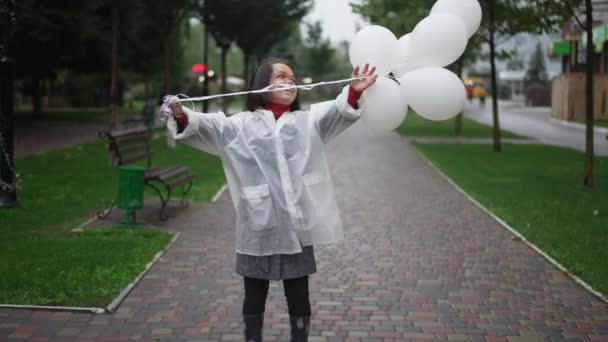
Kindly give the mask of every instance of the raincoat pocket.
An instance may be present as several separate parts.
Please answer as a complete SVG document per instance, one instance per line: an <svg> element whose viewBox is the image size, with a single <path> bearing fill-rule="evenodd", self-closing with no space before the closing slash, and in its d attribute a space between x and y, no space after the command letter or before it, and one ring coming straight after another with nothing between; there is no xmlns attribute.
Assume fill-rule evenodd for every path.
<svg viewBox="0 0 608 342"><path fill-rule="evenodd" d="M261 184L263 185L244 187L241 188L241 197L245 202L246 215L253 230L262 230L278 226L277 225L277 218L272 199L270 195L268 184Z"/></svg>

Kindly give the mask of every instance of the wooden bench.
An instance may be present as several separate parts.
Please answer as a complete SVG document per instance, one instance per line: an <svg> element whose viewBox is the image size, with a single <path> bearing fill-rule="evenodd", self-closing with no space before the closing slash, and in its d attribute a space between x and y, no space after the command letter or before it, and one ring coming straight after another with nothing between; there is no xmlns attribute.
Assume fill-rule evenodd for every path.
<svg viewBox="0 0 608 342"><path fill-rule="evenodd" d="M187 205L185 197L192 187L192 181L194 177L189 167L184 166L164 167L151 167L151 160L153 153L151 146L152 140L152 131L143 126L120 130L99 132L100 139L107 138L109 142L110 158L110 166L117 166L127 165L145 160L147 163L147 168L144 175L144 183L157 192L161 200L161 207L159 216L162 221L169 219L164 211L171 197L172 190L183 185L184 190L180 204L183 206ZM116 204L116 199L108 210L96 213L99 218L104 218L108 216ZM164 187L166 191L166 195L161 191L160 186Z"/></svg>

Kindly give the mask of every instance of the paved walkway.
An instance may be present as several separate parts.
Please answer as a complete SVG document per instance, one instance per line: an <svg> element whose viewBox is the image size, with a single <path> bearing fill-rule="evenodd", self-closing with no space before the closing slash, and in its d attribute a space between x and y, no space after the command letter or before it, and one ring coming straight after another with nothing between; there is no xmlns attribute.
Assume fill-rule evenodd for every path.
<svg viewBox="0 0 608 342"><path fill-rule="evenodd" d="M565 126L551 120L551 108L547 107L517 107L512 103L500 101L499 104L499 118L501 128L515 133L535 139L542 143L572 148L581 151L585 151L585 132L579 128ZM481 109L476 101L470 104L468 103L465 109L465 116L487 125L492 125L492 106L490 101L486 101L486 106ZM606 138L606 133L596 131L594 135L594 154L600 156L608 156L608 141Z"/></svg>
<svg viewBox="0 0 608 342"><path fill-rule="evenodd" d="M311 277L311 300L313 307L312 341L405 341L409 340L548 341L608 340L608 305L584 290L470 203L427 165L402 138L393 133L370 133L357 124L329 145L329 159L344 223L346 240L336 247L317 247L318 272ZM73 341L135 340L150 341L241 340L241 322L242 281L233 271L234 212L226 192L216 203L194 204L169 220L166 229L181 232L181 236L112 315L22 310L0 310L0 340L26 338L32 341ZM264 331L268 341L288 340L288 315L280 283L272 282Z"/></svg>
<svg viewBox="0 0 608 342"><path fill-rule="evenodd" d="M440 143L451 144L455 143L466 144L485 144L489 145L493 144L493 138L481 138L459 137L432 137L414 136L410 136L407 140L419 143ZM534 139L528 139L502 138L500 142L507 144L544 144Z"/></svg>
<svg viewBox="0 0 608 342"><path fill-rule="evenodd" d="M99 140L98 132L107 129L107 122L100 120L59 120L42 116L41 118L35 120L30 118L16 120L15 131L14 151L15 157L21 157L37 153L47 152L56 149Z"/></svg>

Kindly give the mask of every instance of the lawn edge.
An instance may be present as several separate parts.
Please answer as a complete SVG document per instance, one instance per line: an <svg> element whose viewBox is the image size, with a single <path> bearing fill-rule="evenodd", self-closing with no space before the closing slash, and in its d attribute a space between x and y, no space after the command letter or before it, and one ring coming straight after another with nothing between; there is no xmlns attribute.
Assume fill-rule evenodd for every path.
<svg viewBox="0 0 608 342"><path fill-rule="evenodd" d="M494 220L500 225L526 244L561 271L568 277L574 280L577 284L604 302L608 304L608 297L605 296L583 280L574 274L531 242L523 235L516 230L471 196L440 169L428 158L412 144L410 144L413 148L416 154L422 159L445 180L455 189L461 193L468 200L480 209Z"/></svg>
<svg viewBox="0 0 608 342"><path fill-rule="evenodd" d="M131 291L147 273L156 263L172 246L182 233L179 232L171 232L174 236L164 249L160 251L154 256L153 260L148 263L143 271L138 275L134 281L126 286L119 294L105 309L105 313L113 313Z"/></svg>
<svg viewBox="0 0 608 342"><path fill-rule="evenodd" d="M227 188L227 184L223 184L222 186L216 193L211 200L211 203L215 203L219 198L225 191Z"/></svg>
<svg viewBox="0 0 608 342"><path fill-rule="evenodd" d="M156 263L172 246L182 233L179 232L170 232L174 236L164 249L156 253L152 261L148 263L143 271L136 277L134 281L129 284L120 292L118 296L113 299L105 308L91 307L61 306L49 306L29 305L7 304L0 304L0 308L15 309L43 310L56 311L81 312L90 312L96 314L109 314L114 313L117 308L130 292Z"/></svg>

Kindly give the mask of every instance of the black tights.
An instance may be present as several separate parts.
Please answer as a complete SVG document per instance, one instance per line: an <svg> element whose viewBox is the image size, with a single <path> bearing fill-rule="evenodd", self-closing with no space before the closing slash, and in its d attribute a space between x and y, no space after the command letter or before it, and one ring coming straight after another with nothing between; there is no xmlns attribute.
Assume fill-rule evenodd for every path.
<svg viewBox="0 0 608 342"><path fill-rule="evenodd" d="M283 280L285 295L287 300L289 315L296 317L311 316L311 308L309 300L308 280L308 276ZM269 280L256 279L252 278L244 277L245 295L243 306L243 314L248 315L258 315L265 313L265 305L269 287Z"/></svg>

